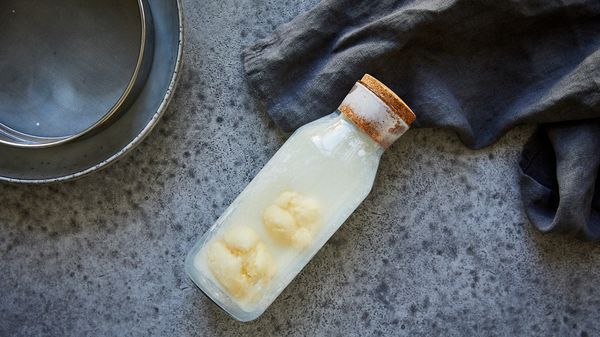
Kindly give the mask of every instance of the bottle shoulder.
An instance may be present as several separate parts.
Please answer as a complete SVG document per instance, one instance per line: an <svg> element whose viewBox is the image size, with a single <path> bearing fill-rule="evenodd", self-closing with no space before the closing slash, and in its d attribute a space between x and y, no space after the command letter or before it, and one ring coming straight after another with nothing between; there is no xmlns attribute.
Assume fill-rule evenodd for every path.
<svg viewBox="0 0 600 337"><path fill-rule="evenodd" d="M297 130L288 140L288 142L298 142L309 143L321 152L327 154L349 156L354 154L359 157L374 157L379 158L384 150L381 146L360 129L342 115L338 113L333 113L305 125Z"/></svg>

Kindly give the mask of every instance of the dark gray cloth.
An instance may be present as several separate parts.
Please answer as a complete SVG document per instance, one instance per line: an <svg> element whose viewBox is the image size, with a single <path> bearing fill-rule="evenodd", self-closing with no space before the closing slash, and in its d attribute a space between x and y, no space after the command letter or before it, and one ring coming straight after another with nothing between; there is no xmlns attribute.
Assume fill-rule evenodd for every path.
<svg viewBox="0 0 600 337"><path fill-rule="evenodd" d="M521 189L527 215L533 224L540 230L544 232L559 230L575 233L591 240L600 239L600 181L599 177L600 157L600 121L576 121L549 124L540 127L524 148L520 164L522 172Z"/></svg>
<svg viewBox="0 0 600 337"><path fill-rule="evenodd" d="M357 79L368 72L389 86L412 107L417 116L416 127L443 127L453 129L468 147L479 148L493 143L509 129L523 123L544 123L526 146L521 161L523 202L530 220L541 232L560 230L578 234L588 239L600 239L600 181L597 185L600 157L600 54L600 1L547 0L531 1L478 1L474 0L374 1L324 0L314 8L277 29L273 35L244 50L244 63L249 82L271 117L282 129L289 131L333 111Z"/></svg>

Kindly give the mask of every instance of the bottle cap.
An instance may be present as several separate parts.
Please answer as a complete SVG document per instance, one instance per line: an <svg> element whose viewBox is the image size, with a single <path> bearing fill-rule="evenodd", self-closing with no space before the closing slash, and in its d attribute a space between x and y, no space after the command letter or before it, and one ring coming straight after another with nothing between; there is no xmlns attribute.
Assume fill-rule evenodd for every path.
<svg viewBox="0 0 600 337"><path fill-rule="evenodd" d="M410 125L416 118L415 114L412 111L393 91L369 74L365 74L354 86L338 108L338 110L351 120L359 127L385 148L387 148L405 132L407 131Z"/></svg>

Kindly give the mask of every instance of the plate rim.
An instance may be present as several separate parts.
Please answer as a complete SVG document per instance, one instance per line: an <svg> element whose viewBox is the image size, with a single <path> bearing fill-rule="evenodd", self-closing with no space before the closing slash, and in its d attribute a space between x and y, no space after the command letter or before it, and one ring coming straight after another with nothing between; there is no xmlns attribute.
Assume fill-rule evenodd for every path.
<svg viewBox="0 0 600 337"><path fill-rule="evenodd" d="M179 24L179 31L177 55L174 71L164 96L157 110L142 130L124 147L109 157L87 169L66 175L51 178L35 179L25 179L0 176L0 182L37 185L71 181L82 178L92 173L105 169L126 155L135 148L149 135L165 112L173 97L173 94L179 82L183 58L184 34L184 20L182 4L182 0L175 0L177 5Z"/></svg>

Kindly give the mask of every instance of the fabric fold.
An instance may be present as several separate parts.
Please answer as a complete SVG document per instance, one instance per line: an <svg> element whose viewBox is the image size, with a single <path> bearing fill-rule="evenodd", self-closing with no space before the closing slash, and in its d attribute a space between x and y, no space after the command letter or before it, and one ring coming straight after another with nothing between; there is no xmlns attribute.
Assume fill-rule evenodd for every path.
<svg viewBox="0 0 600 337"><path fill-rule="evenodd" d="M600 176L600 120L545 125L536 132L525 146L520 164L522 174L521 189L526 212L535 227L543 232L559 231L568 232L589 240L598 240L600 236Z"/></svg>

